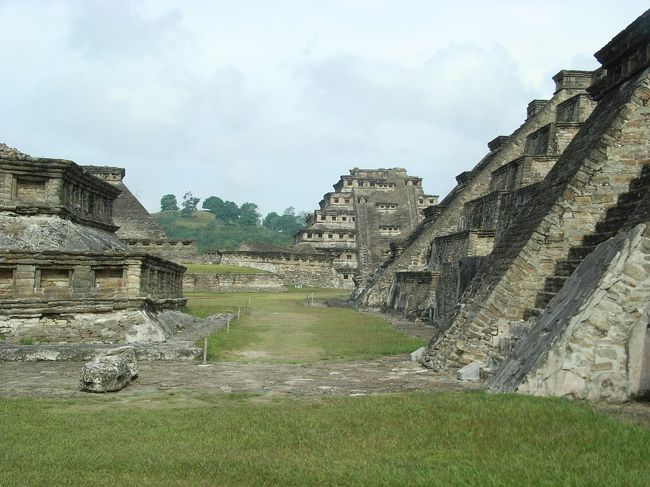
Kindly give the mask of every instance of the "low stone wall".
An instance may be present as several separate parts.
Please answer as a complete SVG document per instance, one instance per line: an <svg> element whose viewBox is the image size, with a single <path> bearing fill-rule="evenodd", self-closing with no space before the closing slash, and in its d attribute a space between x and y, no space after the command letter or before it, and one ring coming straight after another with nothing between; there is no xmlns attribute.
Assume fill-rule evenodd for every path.
<svg viewBox="0 0 650 487"><path fill-rule="evenodd" d="M254 274L219 274L215 275L199 274L185 274L183 281L183 290L187 292L208 292L263 291L284 291L286 290L280 277L272 273L258 273Z"/></svg>
<svg viewBox="0 0 650 487"><path fill-rule="evenodd" d="M332 256L324 254L307 254L284 252L230 251L223 251L221 255L221 264L233 265L265 270L276 274L284 286L301 287L338 288L352 288L354 285L351 274L337 272L334 267L334 260Z"/></svg>
<svg viewBox="0 0 650 487"><path fill-rule="evenodd" d="M149 253L179 264L188 263L199 263L205 260L200 256L195 242L190 240L175 241L171 240L156 240L134 239L122 239L131 249L137 252Z"/></svg>

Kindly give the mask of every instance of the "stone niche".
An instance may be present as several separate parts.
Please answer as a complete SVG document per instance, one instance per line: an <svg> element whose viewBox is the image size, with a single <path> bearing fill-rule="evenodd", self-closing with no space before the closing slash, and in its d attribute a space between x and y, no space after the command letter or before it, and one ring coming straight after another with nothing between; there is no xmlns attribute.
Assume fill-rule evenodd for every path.
<svg viewBox="0 0 650 487"><path fill-rule="evenodd" d="M112 203L119 194L119 190L111 185L96 178L71 161L41 158L17 159L5 159L0 153L0 211L10 211L20 214L30 214L59 215L81 224L113 231L117 229L112 220Z"/></svg>

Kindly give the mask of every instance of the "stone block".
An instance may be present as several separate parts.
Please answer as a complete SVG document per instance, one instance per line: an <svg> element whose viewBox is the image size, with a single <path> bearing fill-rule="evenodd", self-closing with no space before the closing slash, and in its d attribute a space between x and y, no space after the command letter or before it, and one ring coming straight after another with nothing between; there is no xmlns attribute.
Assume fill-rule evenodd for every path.
<svg viewBox="0 0 650 487"><path fill-rule="evenodd" d="M476 362L472 362L457 371L457 379L464 381L480 381L480 365Z"/></svg>
<svg viewBox="0 0 650 487"><path fill-rule="evenodd" d="M105 353L102 357L120 357L124 360L131 375L131 380L137 378L139 373L138 368L134 347L130 346L123 346L111 350Z"/></svg>
<svg viewBox="0 0 650 487"><path fill-rule="evenodd" d="M410 360L413 362L419 362L426 352L426 347L421 347L416 350L410 354Z"/></svg>
<svg viewBox="0 0 650 487"><path fill-rule="evenodd" d="M120 347L104 354L92 361L85 364L82 368L80 375L79 388L81 391L102 393L118 391L125 387L134 378L138 376L138 370L133 347Z"/></svg>

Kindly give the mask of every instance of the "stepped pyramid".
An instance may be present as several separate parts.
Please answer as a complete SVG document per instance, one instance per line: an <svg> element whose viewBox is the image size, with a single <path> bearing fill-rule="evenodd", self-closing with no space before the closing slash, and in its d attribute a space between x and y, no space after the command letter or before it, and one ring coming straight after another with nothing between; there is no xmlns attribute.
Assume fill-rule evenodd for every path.
<svg viewBox="0 0 650 487"><path fill-rule="evenodd" d="M650 14L648 10L595 55L603 67L595 72L562 71L555 77L556 91L550 101L533 101L526 122L509 137L499 137L490 144L490 152L473 170L458 176L458 186L440 203L438 211L420 225L403 251L355 292L358 305L386 306L430 317L438 326L422 363L436 370L454 369L477 361L493 390L518 390L530 393L594 399L621 400L646 394L650 387L650 341L647 337L650 284L648 174L650 159Z"/></svg>

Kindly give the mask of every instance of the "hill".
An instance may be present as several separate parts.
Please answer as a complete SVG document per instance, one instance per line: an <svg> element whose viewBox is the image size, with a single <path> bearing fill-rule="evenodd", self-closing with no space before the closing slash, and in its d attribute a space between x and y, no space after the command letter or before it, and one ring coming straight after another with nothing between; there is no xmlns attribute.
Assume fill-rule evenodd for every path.
<svg viewBox="0 0 650 487"><path fill-rule="evenodd" d="M175 240L191 239L196 241L198 249L202 252L220 250L229 250L237 248L241 242L262 242L276 245L287 246L293 243L292 235L279 232L259 225L255 226L249 226L232 223L225 224L217 220L213 213L205 211L196 211L192 217L181 216L179 211L167 211L152 214L162 227L169 238Z"/></svg>

